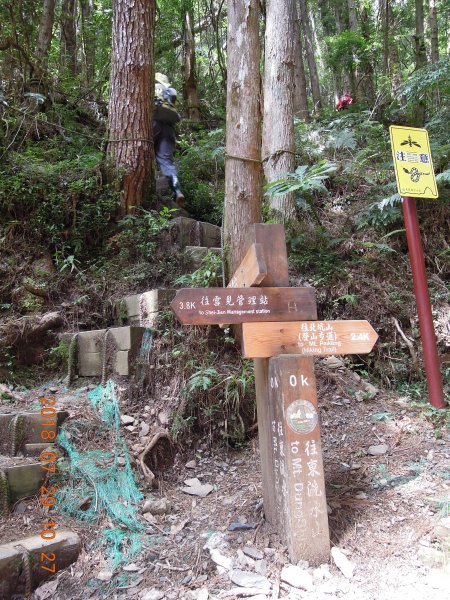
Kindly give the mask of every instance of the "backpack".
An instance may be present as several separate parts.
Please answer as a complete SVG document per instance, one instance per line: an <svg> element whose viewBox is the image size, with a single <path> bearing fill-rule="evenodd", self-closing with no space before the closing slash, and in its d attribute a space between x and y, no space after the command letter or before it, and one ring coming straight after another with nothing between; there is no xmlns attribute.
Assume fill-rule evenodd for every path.
<svg viewBox="0 0 450 600"><path fill-rule="evenodd" d="M177 97L177 93L175 89L170 87L167 77L156 73L155 80L156 78L155 88L154 107L153 120L174 124L180 120L180 116L177 111L175 106Z"/></svg>

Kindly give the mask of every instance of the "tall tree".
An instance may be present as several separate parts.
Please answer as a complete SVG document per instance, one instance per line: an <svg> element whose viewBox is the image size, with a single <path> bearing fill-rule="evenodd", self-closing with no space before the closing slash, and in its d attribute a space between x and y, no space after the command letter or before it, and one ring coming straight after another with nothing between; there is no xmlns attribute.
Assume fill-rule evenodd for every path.
<svg viewBox="0 0 450 600"><path fill-rule="evenodd" d="M194 25L193 12L191 6L185 10L183 17L183 85L184 98L187 105L188 114L188 118L192 121L196 122L200 120L199 100L197 87L196 72L195 40L193 31Z"/></svg>
<svg viewBox="0 0 450 600"><path fill-rule="evenodd" d="M309 73L310 77L312 97L313 97L314 111L318 112L322 106L321 96L318 72L316 61L314 53L313 38L309 18L309 14L307 4L307 0L299 0L299 11L303 29L306 51Z"/></svg>
<svg viewBox="0 0 450 600"><path fill-rule="evenodd" d="M416 71L424 67L426 63L426 51L424 33L424 9L423 0L415 0L415 34L414 38L415 42L415 61ZM421 127L424 125L426 107L424 98L419 98L414 109L413 121L416 126Z"/></svg>
<svg viewBox="0 0 450 600"><path fill-rule="evenodd" d="M44 0L42 13L39 27L36 51L36 58L39 64L46 69L48 56L51 44L55 12L55 0Z"/></svg>
<svg viewBox="0 0 450 600"><path fill-rule="evenodd" d="M431 55L430 53L431 62L434 63L438 62L439 58L438 30L438 26L436 4L436 0L429 0L429 19L430 35Z"/></svg>
<svg viewBox="0 0 450 600"><path fill-rule="evenodd" d="M113 8L112 49L112 61L110 81L109 128L108 155L117 172L122 175L122 191L121 214L131 213L135 207L141 206L149 193L154 161L151 125L153 89L154 85L153 48L156 5L155 0L115 0Z"/></svg>
<svg viewBox="0 0 450 600"><path fill-rule="evenodd" d="M307 86L303 54L302 31L300 18L299 18L297 2L295 2L294 11L295 9L295 22L296 24L294 32L294 71L295 83L294 106L294 112L307 123L310 119L307 98Z"/></svg>
<svg viewBox="0 0 450 600"><path fill-rule="evenodd" d="M228 250L228 271L232 274L243 258L246 234L248 226L261 220L262 173L261 163L260 108L260 72L259 68L260 54L259 26L260 8L259 0L228 0L228 20L227 49L228 55L227 78L226 143L224 230L225 245Z"/></svg>
<svg viewBox="0 0 450 600"><path fill-rule="evenodd" d="M264 170L267 181L271 182L279 179L281 175L291 172L295 169L294 118L294 71L295 59L294 55L296 34L295 29L295 21L294 0L266 0L266 17L264 75L264 106L262 148ZM270 207L276 219L281 222L287 221L295 216L295 204L293 192L286 195L271 197Z"/></svg>
<svg viewBox="0 0 450 600"><path fill-rule="evenodd" d="M94 10L94 4L93 0L80 0L81 16L81 26L82 68L82 72L84 83L87 87L93 82L95 74L96 33L92 22Z"/></svg>
<svg viewBox="0 0 450 600"><path fill-rule="evenodd" d="M71 76L75 77L77 70L77 63L76 59L77 55L76 30L76 23L77 5L76 0L63 0L62 4L60 21L61 25L60 34L60 57L61 67L63 71L67 69Z"/></svg>

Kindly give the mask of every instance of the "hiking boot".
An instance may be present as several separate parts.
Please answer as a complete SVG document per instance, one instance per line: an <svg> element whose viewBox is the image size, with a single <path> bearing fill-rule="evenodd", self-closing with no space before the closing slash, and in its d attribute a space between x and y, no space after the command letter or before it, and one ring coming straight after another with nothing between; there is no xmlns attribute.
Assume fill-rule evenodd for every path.
<svg viewBox="0 0 450 600"><path fill-rule="evenodd" d="M178 178L175 176L170 176L169 179L169 183L172 190L173 195L172 196L173 200L179 205L177 206L183 207L185 202L185 198L180 188Z"/></svg>

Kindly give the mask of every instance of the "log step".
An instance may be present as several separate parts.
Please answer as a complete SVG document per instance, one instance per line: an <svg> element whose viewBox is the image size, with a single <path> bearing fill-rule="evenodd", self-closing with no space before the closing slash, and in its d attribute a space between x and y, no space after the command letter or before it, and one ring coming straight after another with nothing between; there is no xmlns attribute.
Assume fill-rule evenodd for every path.
<svg viewBox="0 0 450 600"><path fill-rule="evenodd" d="M120 325L127 324L133 326L137 326L150 328L154 326L158 315L161 310L168 309L171 302L177 291L173 289L155 289L139 294L131 295L117 301L114 306L115 318L116 322Z"/></svg>
<svg viewBox="0 0 450 600"><path fill-rule="evenodd" d="M28 594L46 580L54 576L53 569L56 574L62 569L66 568L77 560L81 547L80 538L75 532L65 529L56 529L56 537L52 540L45 540L39 535L21 539L0 545L0 599L6 600ZM48 571L42 567L47 567Z"/></svg>

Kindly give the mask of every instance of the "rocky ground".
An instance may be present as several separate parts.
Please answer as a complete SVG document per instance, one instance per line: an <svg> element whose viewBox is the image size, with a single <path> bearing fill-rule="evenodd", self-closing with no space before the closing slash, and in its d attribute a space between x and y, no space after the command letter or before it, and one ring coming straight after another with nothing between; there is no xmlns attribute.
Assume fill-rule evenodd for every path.
<svg viewBox="0 0 450 600"><path fill-rule="evenodd" d="M111 525L106 517L98 524L85 525L73 519L55 515L57 521L78 531L84 546L79 561L36 590L33 599L135 598L139 600L249 598L256 600L294 599L409 600L444 600L450 597L450 456L448 423L423 408L412 406L411 399L372 388L339 363L317 364L332 555L331 563L313 567L304 562L292 566L276 532L264 521L257 437L238 450L211 446L208 440L187 439L176 456L175 464L159 478L157 490L141 479L143 496L138 519L145 524L148 541L130 563L114 568L94 544L100 529ZM146 442L146 419L151 411L150 405L132 408L122 405L122 428L136 471L140 472L137 458ZM36 533L42 515L35 500L17 503L13 516L3 525L2 541ZM53 382L60 407L69 410L73 418L83 412L86 401L86 388L67 390L61 382ZM27 391L22 400L30 406L43 388Z"/></svg>

